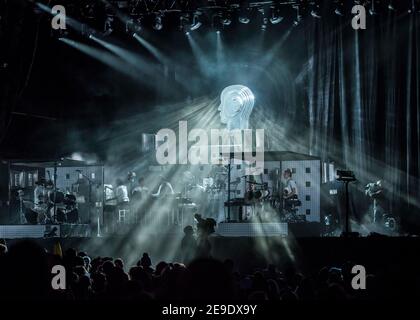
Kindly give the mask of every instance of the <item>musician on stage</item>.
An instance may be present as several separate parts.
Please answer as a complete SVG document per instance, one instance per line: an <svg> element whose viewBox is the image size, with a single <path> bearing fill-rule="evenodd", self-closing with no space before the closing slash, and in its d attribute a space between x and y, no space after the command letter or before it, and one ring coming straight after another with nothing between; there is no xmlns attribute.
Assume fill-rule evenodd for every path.
<svg viewBox="0 0 420 320"><path fill-rule="evenodd" d="M292 179L292 172L290 169L286 169L283 174L283 176L286 182L286 185L284 189L284 199L298 198L298 191L296 182Z"/></svg>
<svg viewBox="0 0 420 320"><path fill-rule="evenodd" d="M284 209L286 213L290 213L294 215L296 210L295 206L296 206L298 199L298 190L296 182L292 179L292 172L290 169L286 169L283 173L283 177L285 180L285 187L283 190Z"/></svg>
<svg viewBox="0 0 420 320"><path fill-rule="evenodd" d="M46 204L47 196L47 191L45 187L46 182L45 179L40 178L35 184L36 186L34 190L34 209L37 210L42 210L45 204Z"/></svg>
<svg viewBox="0 0 420 320"><path fill-rule="evenodd" d="M130 171L127 176L127 182L128 182L127 186L128 190L128 194L131 195L133 192L136 186L135 184L136 177L136 173L132 171Z"/></svg>

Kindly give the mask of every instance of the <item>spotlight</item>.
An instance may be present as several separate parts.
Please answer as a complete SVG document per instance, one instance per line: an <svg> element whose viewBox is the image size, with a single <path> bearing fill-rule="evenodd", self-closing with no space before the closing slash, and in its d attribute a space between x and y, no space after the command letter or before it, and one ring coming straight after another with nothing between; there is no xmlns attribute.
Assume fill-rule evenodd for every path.
<svg viewBox="0 0 420 320"><path fill-rule="evenodd" d="M420 13L420 11L416 4L415 0L412 0L410 7L408 10L408 13L413 13L417 12Z"/></svg>
<svg viewBox="0 0 420 320"><path fill-rule="evenodd" d="M229 26L231 23L232 22L230 13L228 13L224 15L222 19L222 24L225 26Z"/></svg>
<svg viewBox="0 0 420 320"><path fill-rule="evenodd" d="M190 19L189 14L184 14L180 16L180 30L184 32L185 33L189 31L190 31Z"/></svg>
<svg viewBox="0 0 420 320"><path fill-rule="evenodd" d="M153 29L156 30L162 30L163 26L162 20L163 16L162 14L158 13L157 15L156 13L155 20L153 25Z"/></svg>
<svg viewBox="0 0 420 320"><path fill-rule="evenodd" d="M217 31L215 32L222 30L224 25L223 26L222 17L220 13L217 13L213 15L212 20L212 27Z"/></svg>
<svg viewBox="0 0 420 320"><path fill-rule="evenodd" d="M284 17L280 16L280 12L279 8L273 8L271 14L270 20L271 24L276 24L280 23L283 19L283 18Z"/></svg>
<svg viewBox="0 0 420 320"><path fill-rule="evenodd" d="M132 18L131 18L127 20L126 25L126 33L130 34L133 33L140 33L142 29L142 23L141 18L136 19L136 21Z"/></svg>
<svg viewBox="0 0 420 320"><path fill-rule="evenodd" d="M294 21L293 20L293 25L296 26L298 26L300 23L302 19L302 17L300 13L300 9L299 6L293 6L293 7L296 11L296 17Z"/></svg>
<svg viewBox="0 0 420 320"><path fill-rule="evenodd" d="M191 23L190 30L192 31L196 30L201 27L202 23L200 20L200 18L201 12L196 12L195 14L194 12L193 18L192 25Z"/></svg>
<svg viewBox="0 0 420 320"><path fill-rule="evenodd" d="M388 5L388 9L391 11L395 11L395 8L393 4L393 1L391 0Z"/></svg>
<svg viewBox="0 0 420 320"><path fill-rule="evenodd" d="M313 5L313 8L311 10L311 16L315 18L320 19L322 17L319 10L319 5Z"/></svg>
<svg viewBox="0 0 420 320"><path fill-rule="evenodd" d="M338 3L334 11L335 14L339 16L344 16L343 11L343 3Z"/></svg>
<svg viewBox="0 0 420 320"><path fill-rule="evenodd" d="M242 9L241 9L239 14L238 21L243 24L248 24L250 22L250 18L249 9L244 9L246 8Z"/></svg>
<svg viewBox="0 0 420 320"><path fill-rule="evenodd" d="M375 2L376 1L372 0L371 7L369 9L369 14L373 16L373 15L377 15L377 11L375 9Z"/></svg>

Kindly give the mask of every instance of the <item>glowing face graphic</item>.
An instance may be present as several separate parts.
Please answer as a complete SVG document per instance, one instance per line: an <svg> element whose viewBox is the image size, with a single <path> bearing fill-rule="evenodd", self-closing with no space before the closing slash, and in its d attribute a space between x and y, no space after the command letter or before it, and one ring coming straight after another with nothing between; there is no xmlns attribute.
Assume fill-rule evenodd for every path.
<svg viewBox="0 0 420 320"><path fill-rule="evenodd" d="M221 122L227 125L227 129L231 130L234 129L248 129L248 123L249 117L252 111L255 99L250 89L242 85L234 85L226 87L222 92L221 95L221 103L218 108L220 112Z"/></svg>

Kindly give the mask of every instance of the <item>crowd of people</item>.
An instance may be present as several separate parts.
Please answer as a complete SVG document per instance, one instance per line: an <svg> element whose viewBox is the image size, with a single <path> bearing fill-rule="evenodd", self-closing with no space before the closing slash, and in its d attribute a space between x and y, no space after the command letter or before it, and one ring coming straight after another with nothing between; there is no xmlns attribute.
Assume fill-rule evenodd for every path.
<svg viewBox="0 0 420 320"><path fill-rule="evenodd" d="M312 274L302 274L292 266L280 270L276 265L269 264L251 273L240 272L240 266L231 259L220 261L209 257L196 257L186 264L179 262L160 261L155 263L153 256L146 253L141 254L136 265L126 265L123 259L110 257L91 257L88 252L78 251L73 248L47 251L35 242L28 240L23 240L9 247L5 244L0 244L0 298L23 298L48 299L69 301L93 301L120 300L138 301L197 300L207 301L216 300L278 301L289 302L297 301L368 300L385 297L388 292L379 285L390 283L373 275L367 275L367 290L354 290L351 286L351 279L355 276L351 272L352 263L348 263L342 266L327 266ZM66 290L52 290L51 285L51 270L53 265L63 265L66 270Z"/></svg>

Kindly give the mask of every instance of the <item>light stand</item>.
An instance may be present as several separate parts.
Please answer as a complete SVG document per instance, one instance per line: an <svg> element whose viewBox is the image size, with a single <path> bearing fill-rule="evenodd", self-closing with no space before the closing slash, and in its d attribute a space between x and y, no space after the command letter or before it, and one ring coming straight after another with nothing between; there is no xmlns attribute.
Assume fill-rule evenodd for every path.
<svg viewBox="0 0 420 320"><path fill-rule="evenodd" d="M345 229L342 233L341 237L352 237L358 235L358 233L351 232L351 230L349 218L350 211L349 196L349 191L348 186L350 182L353 182L357 180L355 177L354 173L351 171L341 170L337 170L337 177L338 175L337 181L342 181L345 185L346 208L345 215Z"/></svg>

